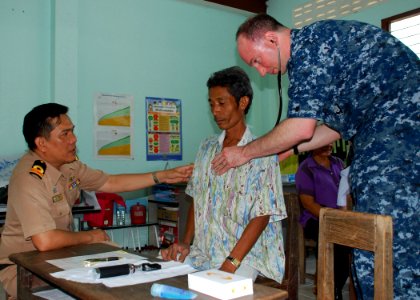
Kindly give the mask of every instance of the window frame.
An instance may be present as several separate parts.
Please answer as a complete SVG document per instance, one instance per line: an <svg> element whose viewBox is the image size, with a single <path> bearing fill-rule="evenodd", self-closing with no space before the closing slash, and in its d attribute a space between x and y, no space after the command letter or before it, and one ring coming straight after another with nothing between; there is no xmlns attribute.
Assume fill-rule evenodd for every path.
<svg viewBox="0 0 420 300"><path fill-rule="evenodd" d="M405 19L411 17L415 15L420 14L420 8L419 8L412 10L386 18L381 20L381 26L383 30L390 32L390 24L393 22Z"/></svg>

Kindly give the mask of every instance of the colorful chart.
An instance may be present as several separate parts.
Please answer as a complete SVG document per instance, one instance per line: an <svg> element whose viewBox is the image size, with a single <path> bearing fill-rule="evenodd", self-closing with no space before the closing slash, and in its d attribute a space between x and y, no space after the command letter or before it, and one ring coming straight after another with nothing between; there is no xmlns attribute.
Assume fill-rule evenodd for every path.
<svg viewBox="0 0 420 300"><path fill-rule="evenodd" d="M130 126L131 119L130 118L130 107L126 107L124 108L116 111L105 115L101 117L98 121L98 125L107 126Z"/></svg>
<svg viewBox="0 0 420 300"><path fill-rule="evenodd" d="M123 138L105 145L100 148L98 152L99 155L130 155L130 136L127 136Z"/></svg>
<svg viewBox="0 0 420 300"><path fill-rule="evenodd" d="M181 108L181 104L180 100L174 99L153 98L149 97L146 100L146 116L147 138L147 160L182 160Z"/></svg>

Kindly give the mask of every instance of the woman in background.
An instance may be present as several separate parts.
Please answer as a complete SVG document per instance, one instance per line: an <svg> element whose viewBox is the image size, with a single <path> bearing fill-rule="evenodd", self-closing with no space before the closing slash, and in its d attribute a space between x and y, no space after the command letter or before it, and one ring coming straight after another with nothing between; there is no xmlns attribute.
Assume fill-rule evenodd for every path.
<svg viewBox="0 0 420 300"><path fill-rule="evenodd" d="M303 211L300 217L300 222L304 229L305 238L316 240L318 250L319 219L319 215L321 207L339 208L337 205L337 197L340 180L340 171L344 168L344 164L342 160L331 155L332 151L332 144L313 150L309 155L300 165L296 174L295 182L299 198L303 207ZM347 247L336 245L334 251L335 299L342 299L342 289L349 275L349 251ZM316 284L315 282L314 292L316 295ZM317 257L317 249L315 256Z"/></svg>

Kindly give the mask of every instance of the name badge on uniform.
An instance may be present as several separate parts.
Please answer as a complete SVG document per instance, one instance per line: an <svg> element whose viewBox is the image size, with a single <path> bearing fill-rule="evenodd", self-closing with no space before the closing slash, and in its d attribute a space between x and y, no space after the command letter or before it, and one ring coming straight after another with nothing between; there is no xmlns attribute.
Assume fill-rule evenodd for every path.
<svg viewBox="0 0 420 300"><path fill-rule="evenodd" d="M54 195L52 198L53 203L59 202L59 201L63 200L63 194L56 194L58 195Z"/></svg>

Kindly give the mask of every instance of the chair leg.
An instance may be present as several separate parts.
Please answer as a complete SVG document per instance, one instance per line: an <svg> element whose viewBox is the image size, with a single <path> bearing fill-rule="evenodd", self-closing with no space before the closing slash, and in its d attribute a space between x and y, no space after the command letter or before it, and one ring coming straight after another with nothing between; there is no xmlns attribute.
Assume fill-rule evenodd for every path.
<svg viewBox="0 0 420 300"><path fill-rule="evenodd" d="M303 233L303 229L300 225L298 230L298 234L299 260L299 280L300 284L304 284L306 281L306 258L305 241Z"/></svg>

